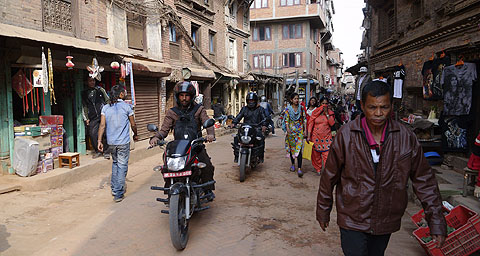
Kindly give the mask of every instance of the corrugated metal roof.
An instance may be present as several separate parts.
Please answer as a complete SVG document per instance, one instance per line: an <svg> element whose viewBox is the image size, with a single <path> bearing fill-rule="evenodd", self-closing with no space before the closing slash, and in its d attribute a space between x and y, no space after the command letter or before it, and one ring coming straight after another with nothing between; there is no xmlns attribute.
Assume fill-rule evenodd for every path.
<svg viewBox="0 0 480 256"><path fill-rule="evenodd" d="M41 42L56 44L66 46L70 46L76 48L89 50L108 53L121 55L126 56L132 56L131 54L123 50L107 45L101 44L96 42L84 40L73 37L52 33L49 33L32 29L29 29L11 25L5 24L0 23L0 36L26 39Z"/></svg>

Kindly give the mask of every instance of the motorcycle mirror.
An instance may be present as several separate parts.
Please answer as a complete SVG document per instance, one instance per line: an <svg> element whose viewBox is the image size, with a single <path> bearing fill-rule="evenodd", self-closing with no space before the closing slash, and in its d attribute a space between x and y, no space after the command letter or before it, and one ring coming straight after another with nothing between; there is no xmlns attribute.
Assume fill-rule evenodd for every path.
<svg viewBox="0 0 480 256"><path fill-rule="evenodd" d="M158 127L156 125L152 124L148 124L147 126L147 130L151 132L156 132L158 131Z"/></svg>
<svg viewBox="0 0 480 256"><path fill-rule="evenodd" d="M210 119L206 120L203 124L203 128L205 129L211 127L215 124L215 120L213 119Z"/></svg>

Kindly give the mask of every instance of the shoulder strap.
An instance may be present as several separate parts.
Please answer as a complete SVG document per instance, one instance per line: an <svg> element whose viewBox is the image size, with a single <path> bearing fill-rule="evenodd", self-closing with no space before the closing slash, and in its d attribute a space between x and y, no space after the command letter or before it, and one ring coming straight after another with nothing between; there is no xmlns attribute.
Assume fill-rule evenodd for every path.
<svg viewBox="0 0 480 256"><path fill-rule="evenodd" d="M177 107L174 107L170 109L177 114L179 116L183 115L182 111Z"/></svg>

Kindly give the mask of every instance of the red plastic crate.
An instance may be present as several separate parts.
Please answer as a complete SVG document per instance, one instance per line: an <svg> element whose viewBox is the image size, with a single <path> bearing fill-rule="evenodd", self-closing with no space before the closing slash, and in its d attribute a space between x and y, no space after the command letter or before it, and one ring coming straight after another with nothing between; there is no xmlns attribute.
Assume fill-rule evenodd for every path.
<svg viewBox="0 0 480 256"><path fill-rule="evenodd" d="M424 211L422 208L420 211L415 214L411 216L411 219L416 226L419 227L420 227L417 223L421 221L425 216ZM449 210L446 207L442 206L443 212L447 212L448 214Z"/></svg>
<svg viewBox="0 0 480 256"><path fill-rule="evenodd" d="M460 205L456 207L445 217L448 225L456 229L454 232L450 233L446 239L444 246L440 248L436 248L436 243L432 241L425 244L420 238L430 236L430 230L426 227L421 227L414 231L413 233L428 255L435 256L466 256L471 254L480 249L480 216L472 210Z"/></svg>

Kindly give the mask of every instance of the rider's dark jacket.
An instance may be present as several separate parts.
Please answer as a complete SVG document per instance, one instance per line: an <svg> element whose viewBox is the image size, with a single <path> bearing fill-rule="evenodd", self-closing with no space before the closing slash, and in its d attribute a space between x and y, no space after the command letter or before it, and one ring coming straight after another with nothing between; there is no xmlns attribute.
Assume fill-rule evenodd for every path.
<svg viewBox="0 0 480 256"><path fill-rule="evenodd" d="M243 117L244 121L243 122L250 125L256 125L267 126L267 123L264 109L261 107L257 105L258 106L252 109L251 109L246 106L242 108L240 112L235 118L233 121L233 124L238 124L242 119Z"/></svg>

